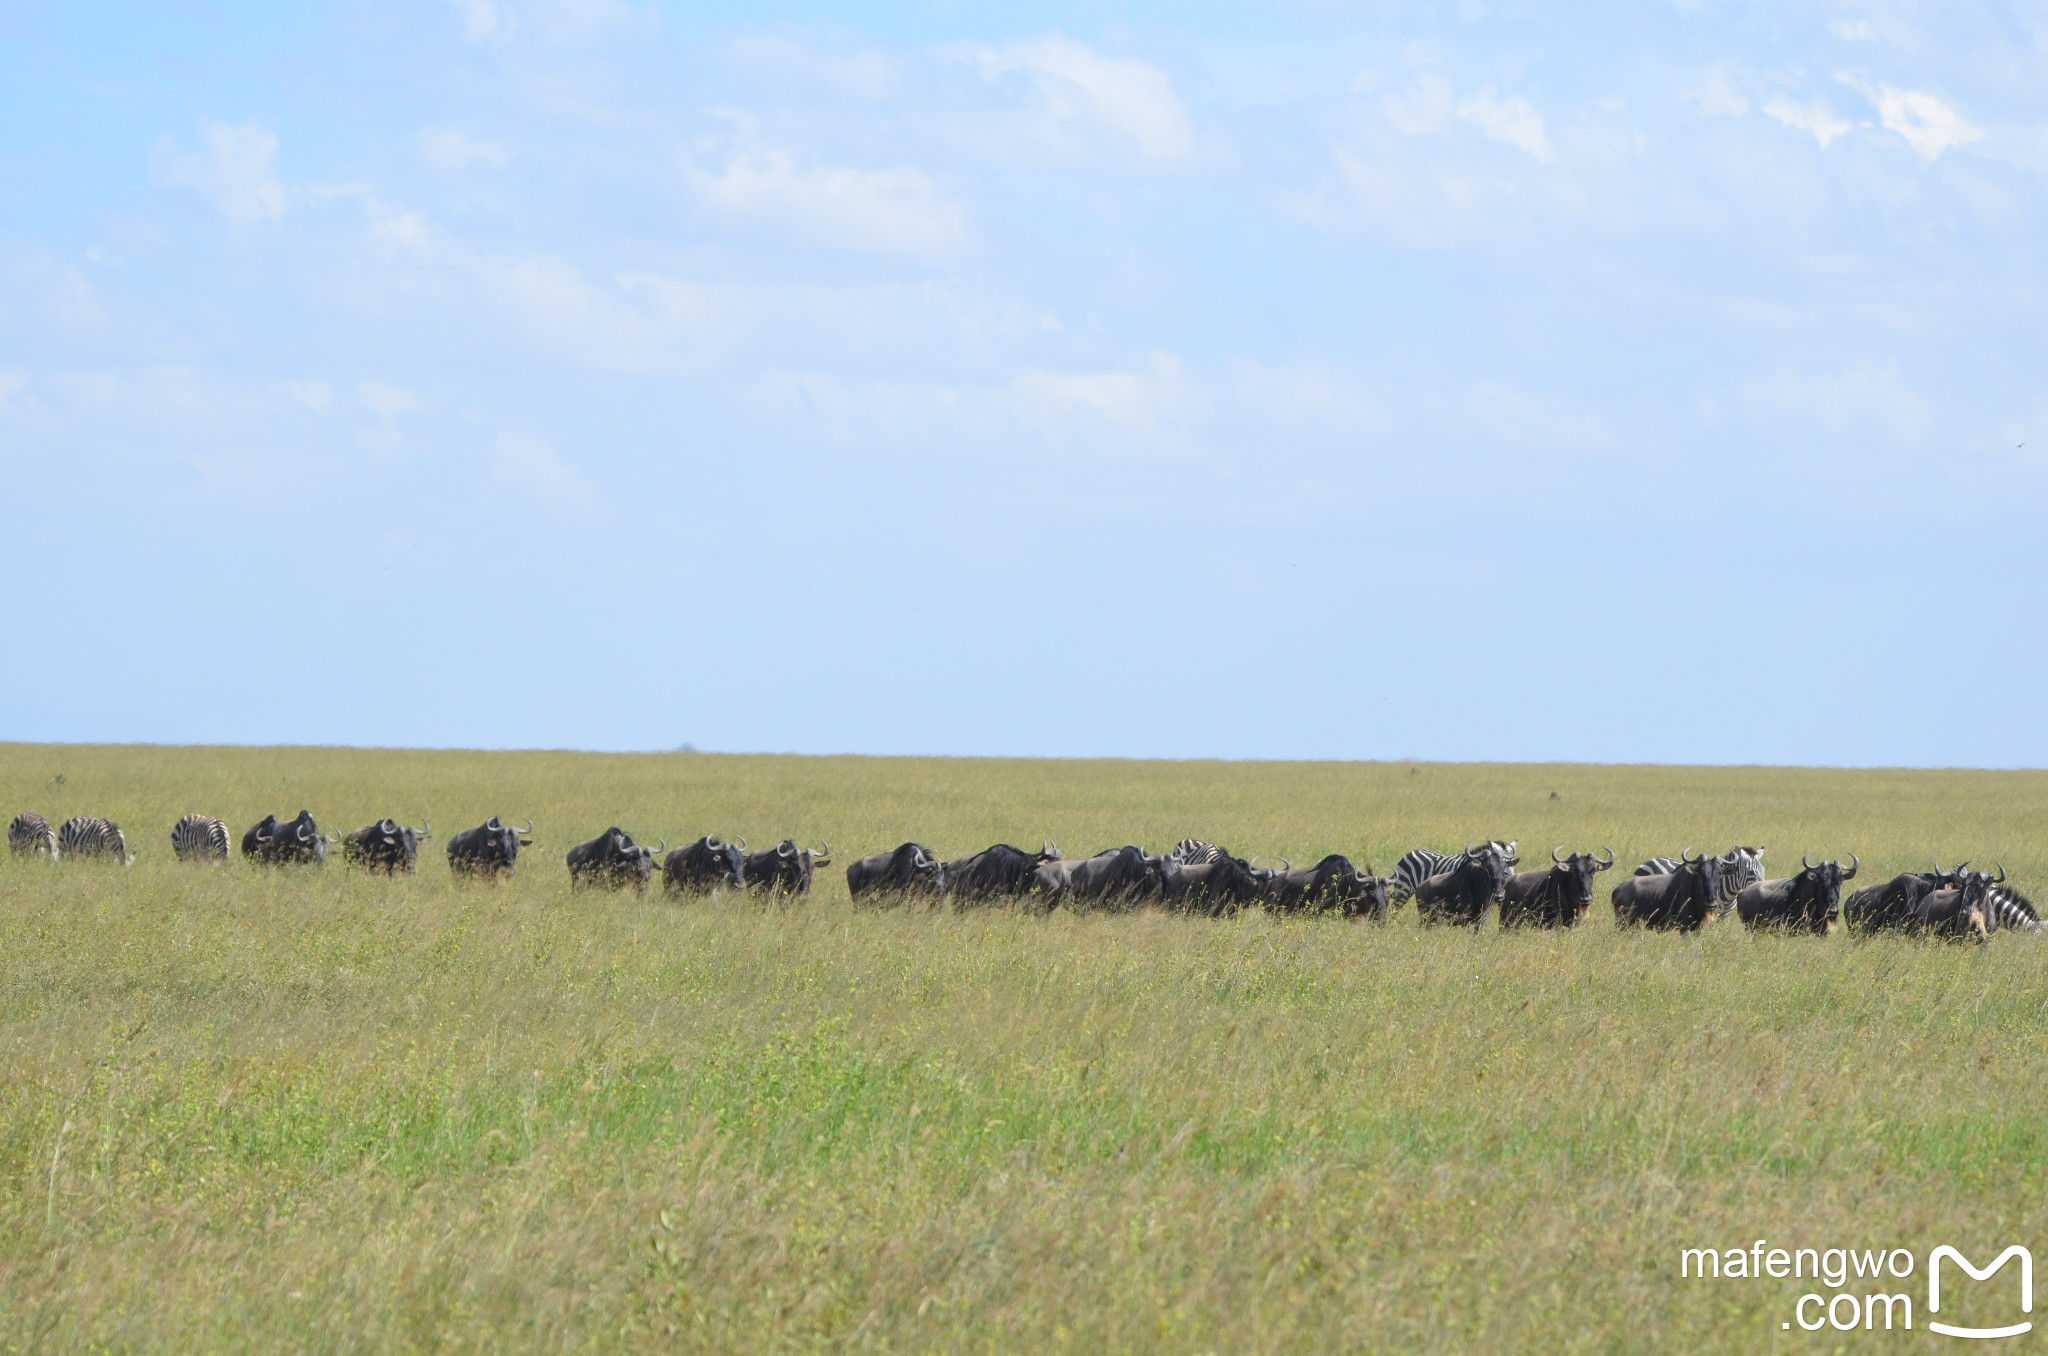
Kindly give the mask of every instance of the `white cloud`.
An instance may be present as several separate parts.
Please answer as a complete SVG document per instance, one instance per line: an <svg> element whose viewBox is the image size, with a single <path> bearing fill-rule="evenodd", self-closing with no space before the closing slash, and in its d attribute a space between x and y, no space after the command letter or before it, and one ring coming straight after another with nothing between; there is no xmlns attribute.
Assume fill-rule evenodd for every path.
<svg viewBox="0 0 2048 1356"><path fill-rule="evenodd" d="M397 415L422 408L420 397L405 389L382 381L372 380L359 384L357 395L359 403L365 408L378 415L387 429L395 429L394 420Z"/></svg>
<svg viewBox="0 0 2048 1356"><path fill-rule="evenodd" d="M1845 41L1860 42L1876 41L1876 33L1868 22L1860 20L1838 20L1828 24L1828 31L1838 38Z"/></svg>
<svg viewBox="0 0 2048 1356"><path fill-rule="evenodd" d="M998 47L971 43L952 49L950 55L975 65L990 82L1006 75L1022 75L1034 85L1052 129L1039 139L1047 144L1064 143L1076 150L1105 139L1146 159L1180 166L1197 160L1200 142L1169 76L1157 67L1137 59L1108 57L1083 43L1056 34L1043 38L1010 42ZM1082 145L1072 145L1076 133Z"/></svg>
<svg viewBox="0 0 2048 1356"><path fill-rule="evenodd" d="M1985 133L1969 124L1960 113L1934 95L1873 82L1859 72L1842 72L1837 79L1861 92L1878 108L1883 126L1901 135L1922 158L1931 163L1951 148L1981 139Z"/></svg>
<svg viewBox="0 0 2048 1356"><path fill-rule="evenodd" d="M1792 128L1812 133L1824 151L1836 138L1852 130L1853 124L1835 116L1824 101L1816 100L1808 104L1798 103L1786 96L1777 96L1765 102L1762 110L1772 118Z"/></svg>
<svg viewBox="0 0 2048 1356"><path fill-rule="evenodd" d="M934 181L915 169L867 170L802 163L789 152L769 147L737 150L718 174L691 167L686 175L701 202L724 216L772 225L797 242L851 250L919 257L954 254L967 248L972 236L964 206L944 195Z"/></svg>
<svg viewBox="0 0 2048 1356"><path fill-rule="evenodd" d="M470 42L483 43L497 35L501 26L500 14L492 0L453 0L454 5L461 13L464 23L465 36Z"/></svg>
<svg viewBox="0 0 2048 1356"><path fill-rule="evenodd" d="M1499 100L1490 89L1459 103L1457 111L1461 120L1477 128L1489 137L1518 147L1541 161L1549 162L1553 157L1542 116L1528 101L1516 95Z"/></svg>
<svg viewBox="0 0 2048 1356"><path fill-rule="evenodd" d="M169 134L160 139L155 150L155 170L159 181L173 186L189 188L201 194L229 220L239 225L280 220L286 211L287 198L273 171L279 141L275 133L253 122L235 125L206 121L202 123L205 149L188 153Z"/></svg>
<svg viewBox="0 0 2048 1356"><path fill-rule="evenodd" d="M473 138L459 130L444 128L422 129L417 138L422 156L431 167L458 172L472 164L481 164L501 169L510 160L510 152L502 145Z"/></svg>
<svg viewBox="0 0 2048 1356"><path fill-rule="evenodd" d="M491 459L491 472L493 479L531 498L541 504L573 516L586 517L596 512L600 505L598 489L566 463L546 440L529 434L506 430L496 440Z"/></svg>
<svg viewBox="0 0 2048 1356"><path fill-rule="evenodd" d="M1200 390L1187 379L1180 357L1170 353L1154 353L1144 369L1073 373L1029 369L1014 379L1004 404L1012 414L1050 436L1077 420L1082 424L1105 422L1127 433L1156 439L1181 432L1201 401Z"/></svg>
<svg viewBox="0 0 2048 1356"><path fill-rule="evenodd" d="M324 380L307 380L303 381L285 381L277 384L277 388L308 410L323 414L330 410L332 403L332 386Z"/></svg>
<svg viewBox="0 0 2048 1356"><path fill-rule="evenodd" d="M1741 117L1749 111L1751 104L1746 94L1737 88L1728 67L1722 65L1708 68L1701 72L1681 94L1684 99L1695 106L1703 117Z"/></svg>

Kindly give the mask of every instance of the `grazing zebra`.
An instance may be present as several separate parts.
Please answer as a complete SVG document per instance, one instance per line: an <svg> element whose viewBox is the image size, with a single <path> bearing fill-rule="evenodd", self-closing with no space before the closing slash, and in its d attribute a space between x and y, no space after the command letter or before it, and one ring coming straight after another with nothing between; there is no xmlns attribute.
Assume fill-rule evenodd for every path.
<svg viewBox="0 0 2048 1356"><path fill-rule="evenodd" d="M173 827L171 837L175 856L180 861L226 860L229 855L229 832L223 821L214 817L198 814L188 814Z"/></svg>
<svg viewBox="0 0 2048 1356"><path fill-rule="evenodd" d="M78 815L65 822L59 834L60 849L63 856L96 858L110 856L124 866L131 864L124 835L118 825L98 816Z"/></svg>
<svg viewBox="0 0 2048 1356"><path fill-rule="evenodd" d="M1722 869L1720 899L1725 902L1734 900L1743 888L1767 879L1763 863L1764 846L1748 847L1737 845L1720 858ZM1632 873L1637 876L1657 876L1674 874L1681 866L1680 860L1668 857L1657 857L1644 862Z"/></svg>
<svg viewBox="0 0 2048 1356"><path fill-rule="evenodd" d="M1499 854L1507 866L1519 864L1518 840L1491 840L1480 846L1469 845L1459 854L1446 854L1426 849L1416 849L1401 857L1390 878L1389 891L1391 899L1398 904L1412 898L1418 886L1432 876L1462 869L1473 856L1490 852Z"/></svg>
<svg viewBox="0 0 2048 1356"><path fill-rule="evenodd" d="M55 860L59 854L57 836L47 821L37 814L24 812L12 821L9 831L9 845L15 855L22 856L41 854Z"/></svg>

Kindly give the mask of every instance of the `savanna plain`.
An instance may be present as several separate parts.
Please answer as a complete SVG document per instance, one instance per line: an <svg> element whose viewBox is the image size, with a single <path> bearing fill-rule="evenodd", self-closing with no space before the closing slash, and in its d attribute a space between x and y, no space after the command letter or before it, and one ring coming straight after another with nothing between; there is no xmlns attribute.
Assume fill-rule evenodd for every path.
<svg viewBox="0 0 2048 1356"><path fill-rule="evenodd" d="M2048 894L2048 774L1641 767L1081 762L0 745L0 815L102 813L127 830L132 868L0 860L0 1347L10 1350L730 1349L1772 1351L1929 1339L1780 1328L1807 1282L1680 1279L1683 1247L2040 1245L2048 1142L2048 945L2004 933L1985 946L1745 935L1731 918L1696 936L1617 934L1606 891L1644 856L1760 842L1776 875L1810 851L1863 857L1863 881L1956 858L2003 862L2023 892ZM1422 929L1410 906L1382 927L1340 919L852 909L843 864L913 838L946 855L1051 837L1071 856L1133 841L1156 850L1190 834L1299 863L1339 850L1384 872L1406 848L1515 837L1532 865L1558 844L1617 851L1586 927L1549 933ZM719 834L833 845L812 898L788 905L569 891L562 853L614 823L646 842ZM246 825L307 807L334 832L390 815L434 826L416 877L172 862L169 826L190 810ZM493 814L538 825L514 877L494 887L451 880L442 842Z"/></svg>

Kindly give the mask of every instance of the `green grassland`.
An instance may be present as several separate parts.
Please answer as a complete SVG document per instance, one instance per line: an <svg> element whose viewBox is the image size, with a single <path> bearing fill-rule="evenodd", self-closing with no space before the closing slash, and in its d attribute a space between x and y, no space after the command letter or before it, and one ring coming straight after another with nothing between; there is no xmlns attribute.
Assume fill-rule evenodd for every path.
<svg viewBox="0 0 2048 1356"><path fill-rule="evenodd" d="M1684 1246L1994 1246L2048 1243L2048 946L2006 934L1984 947L1749 936L1726 922L1697 937L1617 934L1605 887L1644 855L1762 841L1780 872L1806 851L1862 854L1866 879L1953 858L2002 859L2024 891L2048 894L2048 774L1502 766L1073 762L0 745L0 815L104 813L128 830L132 869L0 861L0 1350L734 1349L1835 1351L1845 1336L1780 1328L1806 1283L1679 1280ZM1588 928L1519 935L1301 919L852 910L837 866L803 904L569 893L561 853L615 822L638 837L830 840L839 863L913 837L946 854L1049 836L1073 854L1194 834L1301 862L1335 849L1385 870L1406 847L1516 836L1533 862L1555 844L1616 849ZM168 827L189 810L247 823L306 807L336 830L392 813L436 828L415 878L173 864ZM540 841L497 888L451 881L439 841L493 814L536 820Z"/></svg>

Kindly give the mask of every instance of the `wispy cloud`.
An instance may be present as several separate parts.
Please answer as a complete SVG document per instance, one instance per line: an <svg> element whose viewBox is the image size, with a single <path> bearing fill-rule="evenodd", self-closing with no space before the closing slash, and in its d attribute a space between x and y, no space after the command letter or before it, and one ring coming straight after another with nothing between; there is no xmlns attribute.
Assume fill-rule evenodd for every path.
<svg viewBox="0 0 2048 1356"><path fill-rule="evenodd" d="M1957 110L1932 93L1902 89L1872 80L1860 72L1841 72L1837 78L1864 95L1876 106L1884 127L1901 135L1922 158L1931 163L1950 149L1982 139L1985 133L1970 124Z"/></svg>
<svg viewBox="0 0 2048 1356"><path fill-rule="evenodd" d="M717 167L709 170L693 162L686 167L685 178L701 204L718 215L767 227L794 243L913 257L954 255L968 247L972 236L965 207L945 194L927 174L911 168L863 169L816 163L785 149L753 146L735 150Z"/></svg>
<svg viewBox="0 0 2048 1356"><path fill-rule="evenodd" d="M281 221L287 209L287 197L274 169L279 142L275 133L257 123L231 124L209 121L202 122L203 150L187 151L168 133L158 141L153 161L158 182L196 191L236 225Z"/></svg>
<svg viewBox="0 0 2048 1356"><path fill-rule="evenodd" d="M1824 151L1831 142L1854 128L1852 123L1836 116L1823 100L1800 104L1787 96L1775 96L1764 103L1763 112L1787 126L1813 134Z"/></svg>
<svg viewBox="0 0 2048 1356"><path fill-rule="evenodd" d="M1026 123L1011 123L1012 131L1026 141L1075 161L1121 160L1131 158L1166 166L1187 166L1199 159L1201 146L1188 112L1166 71L1140 59L1108 56L1084 43L1057 34L996 45L969 43L947 49L953 59L971 64L990 82L1019 77L1035 92L1036 104Z"/></svg>
<svg viewBox="0 0 2048 1356"><path fill-rule="evenodd" d="M510 161L510 151L501 144L476 138L460 130L449 128L427 128L419 133L418 142L423 159L430 165L438 169L458 171L478 163L493 168L503 168Z"/></svg>
<svg viewBox="0 0 2048 1356"><path fill-rule="evenodd" d="M501 431L494 444L490 462L492 478L542 506L572 517L590 517L597 512L602 502L597 488L562 459L550 442L532 434L514 430Z"/></svg>

